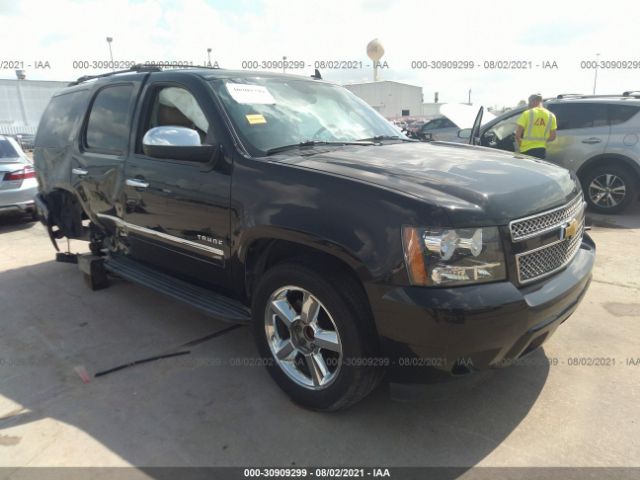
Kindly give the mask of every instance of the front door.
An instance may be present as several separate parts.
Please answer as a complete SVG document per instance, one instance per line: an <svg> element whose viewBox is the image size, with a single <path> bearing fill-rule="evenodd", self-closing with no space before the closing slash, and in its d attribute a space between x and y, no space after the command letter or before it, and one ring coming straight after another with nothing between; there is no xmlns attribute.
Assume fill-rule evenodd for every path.
<svg viewBox="0 0 640 480"><path fill-rule="evenodd" d="M219 123L214 123L212 101L205 86L192 79L180 78L181 82L162 80L172 78L169 72L165 77L158 75L146 86L144 102L139 116L136 143L127 159L125 171L124 220L132 256L166 271L194 280L214 285L224 285L226 281L225 264L228 260L230 183L230 169L223 158L213 158L207 163L192 161L153 158L143 153L142 138L149 129L160 126L178 126L193 129L200 135L202 144L213 144L220 138Z"/></svg>

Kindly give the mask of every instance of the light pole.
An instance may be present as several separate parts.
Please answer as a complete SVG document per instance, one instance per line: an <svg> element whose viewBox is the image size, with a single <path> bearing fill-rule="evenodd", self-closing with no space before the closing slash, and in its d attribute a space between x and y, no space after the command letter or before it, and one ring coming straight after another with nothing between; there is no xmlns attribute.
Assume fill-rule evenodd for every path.
<svg viewBox="0 0 640 480"><path fill-rule="evenodd" d="M207 48L208 62L208 66L211 67L211 53L212 49L211 48Z"/></svg>
<svg viewBox="0 0 640 480"><path fill-rule="evenodd" d="M109 51L111 64L113 68L113 60L112 49L111 44L113 40L113 37L106 37L106 40L108 44Z"/></svg>
<svg viewBox="0 0 640 480"><path fill-rule="evenodd" d="M598 70L599 59L600 53L597 53L596 56L596 66L594 74L593 93L594 96L596 93L597 78Z"/></svg>

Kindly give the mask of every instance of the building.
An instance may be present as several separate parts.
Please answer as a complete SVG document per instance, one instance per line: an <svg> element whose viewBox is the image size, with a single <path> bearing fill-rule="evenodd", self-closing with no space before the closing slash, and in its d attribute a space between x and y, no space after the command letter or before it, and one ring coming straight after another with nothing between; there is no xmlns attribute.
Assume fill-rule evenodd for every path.
<svg viewBox="0 0 640 480"><path fill-rule="evenodd" d="M369 82L350 84L344 86L370 105L386 118L391 119L410 116L423 116L423 98L422 87L397 82L384 80L386 81Z"/></svg>
<svg viewBox="0 0 640 480"><path fill-rule="evenodd" d="M41 116L51 97L54 93L68 85L69 82L53 81L41 81L21 79L0 79L0 134L35 133Z"/></svg>

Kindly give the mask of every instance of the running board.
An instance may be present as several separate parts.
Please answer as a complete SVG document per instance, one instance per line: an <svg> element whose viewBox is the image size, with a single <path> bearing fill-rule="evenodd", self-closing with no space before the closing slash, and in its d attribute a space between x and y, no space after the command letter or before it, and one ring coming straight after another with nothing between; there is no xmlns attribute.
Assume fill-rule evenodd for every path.
<svg viewBox="0 0 640 480"><path fill-rule="evenodd" d="M251 319L250 309L241 303L226 296L173 277L163 273L129 258L118 256L110 256L104 262L104 268L108 271L123 278L184 302L218 319L236 323L249 323Z"/></svg>

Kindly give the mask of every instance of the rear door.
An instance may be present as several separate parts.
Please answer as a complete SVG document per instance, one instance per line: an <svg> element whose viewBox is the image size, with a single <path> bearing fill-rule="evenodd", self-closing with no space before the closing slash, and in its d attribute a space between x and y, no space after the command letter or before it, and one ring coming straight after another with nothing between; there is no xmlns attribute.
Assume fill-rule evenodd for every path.
<svg viewBox="0 0 640 480"><path fill-rule="evenodd" d="M80 132L78 153L72 156L71 181L85 207L85 211L89 213L93 220L107 226L115 226L109 217L122 217L122 209L119 205L122 185L124 162L127 152L136 100L146 75L135 74L118 76L117 80L97 85L93 92Z"/></svg>
<svg viewBox="0 0 640 480"><path fill-rule="evenodd" d="M223 127L216 113L211 90L199 77L168 72L153 75L144 92L144 102L138 119L135 143L127 160L124 191L126 202L124 217L132 256L162 269L198 281L220 286L226 283L225 263L229 254L228 244L230 219L229 212L231 184L230 165L222 154L207 163L192 161L152 157L145 154L142 148L142 138L150 128L165 126L179 126L196 130L200 135L202 144L217 144L223 134Z"/></svg>
<svg viewBox="0 0 640 480"><path fill-rule="evenodd" d="M546 159L571 170L576 171L584 161L604 152L608 142L610 130L607 107L606 103L598 102L572 102L550 103L545 106L556 115L558 127L556 140L547 144L547 150Z"/></svg>

